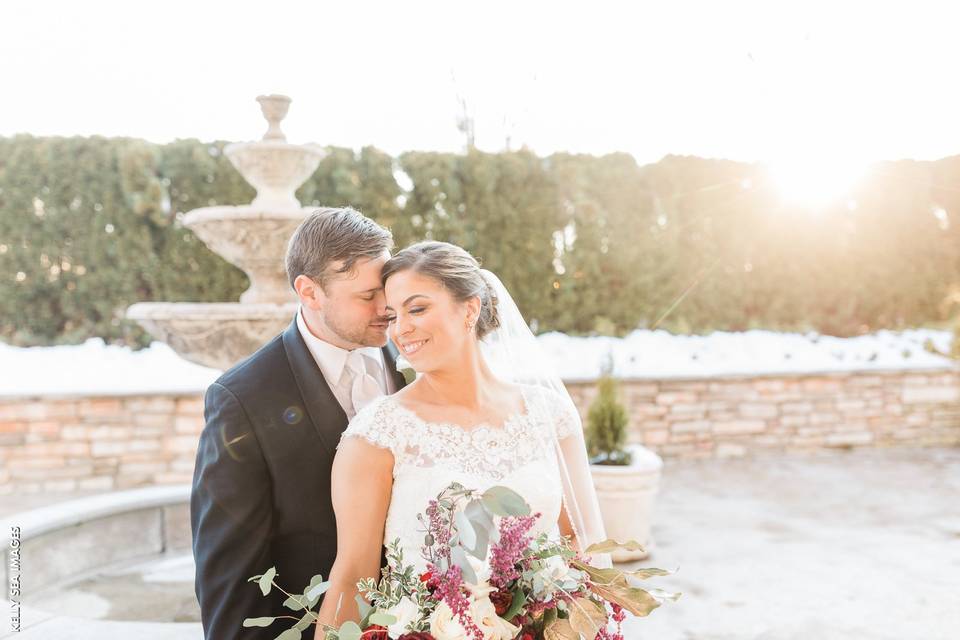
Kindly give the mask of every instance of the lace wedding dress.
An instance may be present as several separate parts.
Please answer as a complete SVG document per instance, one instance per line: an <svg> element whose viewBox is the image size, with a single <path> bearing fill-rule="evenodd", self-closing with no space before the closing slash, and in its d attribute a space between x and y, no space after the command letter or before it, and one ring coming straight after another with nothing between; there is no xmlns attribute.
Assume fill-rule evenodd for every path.
<svg viewBox="0 0 960 640"><path fill-rule="evenodd" d="M534 393L524 390L525 410L521 413L512 415L501 425L482 424L468 429L451 423L424 421L392 396L382 396L363 408L349 424L341 438L360 437L379 447L389 449L394 457L392 495L385 523L384 544L400 539L405 564L413 564L419 573L427 569L421 551L425 535L424 526L417 517L438 494L452 482L481 491L496 485L506 486L520 494L540 517L531 532L535 536L543 532L559 535L558 520L563 500L563 490L554 441L570 435L579 425L579 417L566 414L563 403L541 393Z"/></svg>

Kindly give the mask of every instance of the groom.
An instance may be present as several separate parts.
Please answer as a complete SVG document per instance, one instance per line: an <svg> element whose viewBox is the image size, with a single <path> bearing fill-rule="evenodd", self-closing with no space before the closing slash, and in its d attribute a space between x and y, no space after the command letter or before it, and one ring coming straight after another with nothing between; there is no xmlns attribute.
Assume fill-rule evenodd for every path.
<svg viewBox="0 0 960 640"><path fill-rule="evenodd" d="M314 574L328 575L336 554L336 525L330 494L331 466L341 432L358 409L378 395L394 392L405 384L395 365L396 349L387 343L387 318L380 273L393 242L390 232L351 208L319 210L306 218L290 239L285 260L288 277L300 301L299 311L286 330L244 361L230 369L208 388L205 397L205 427L200 437L191 496L191 521L196 572L195 584L205 637L210 640L275 638L280 627L242 628L243 618L292 614L281 605L286 597L275 589L266 598L248 578L276 566L278 584L293 593L300 593Z"/></svg>

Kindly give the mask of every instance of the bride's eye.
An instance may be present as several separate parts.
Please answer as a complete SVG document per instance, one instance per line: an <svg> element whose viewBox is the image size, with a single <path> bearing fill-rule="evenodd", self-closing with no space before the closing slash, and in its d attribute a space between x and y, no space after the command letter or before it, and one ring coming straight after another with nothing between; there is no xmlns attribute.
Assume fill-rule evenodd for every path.
<svg viewBox="0 0 960 640"><path fill-rule="evenodd" d="M417 314L421 313L426 310L425 309L424 307L414 307L408 311L412 314Z"/></svg>

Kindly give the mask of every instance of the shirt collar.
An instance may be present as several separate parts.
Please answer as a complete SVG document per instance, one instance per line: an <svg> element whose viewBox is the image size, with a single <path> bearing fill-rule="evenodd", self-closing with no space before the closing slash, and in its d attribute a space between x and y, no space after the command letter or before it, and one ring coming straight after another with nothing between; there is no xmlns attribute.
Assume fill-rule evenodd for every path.
<svg viewBox="0 0 960 640"><path fill-rule="evenodd" d="M343 373L350 351L331 344L319 338L312 333L307 326L303 316L302 307L298 307L297 318L297 326L311 354L321 370L329 385L337 385ZM378 364L383 360L378 348L374 347L361 347L357 349Z"/></svg>

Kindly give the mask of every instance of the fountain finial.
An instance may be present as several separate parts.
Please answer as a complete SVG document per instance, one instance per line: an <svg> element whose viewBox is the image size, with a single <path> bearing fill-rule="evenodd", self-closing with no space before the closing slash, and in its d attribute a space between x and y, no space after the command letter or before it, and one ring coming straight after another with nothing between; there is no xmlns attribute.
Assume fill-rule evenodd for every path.
<svg viewBox="0 0 960 640"><path fill-rule="evenodd" d="M276 94L261 95L256 98L261 107L261 111L268 122L268 131L263 135L263 140L269 140L286 141L285 135L280 128L280 123L286 116L291 102L291 98L287 96Z"/></svg>

